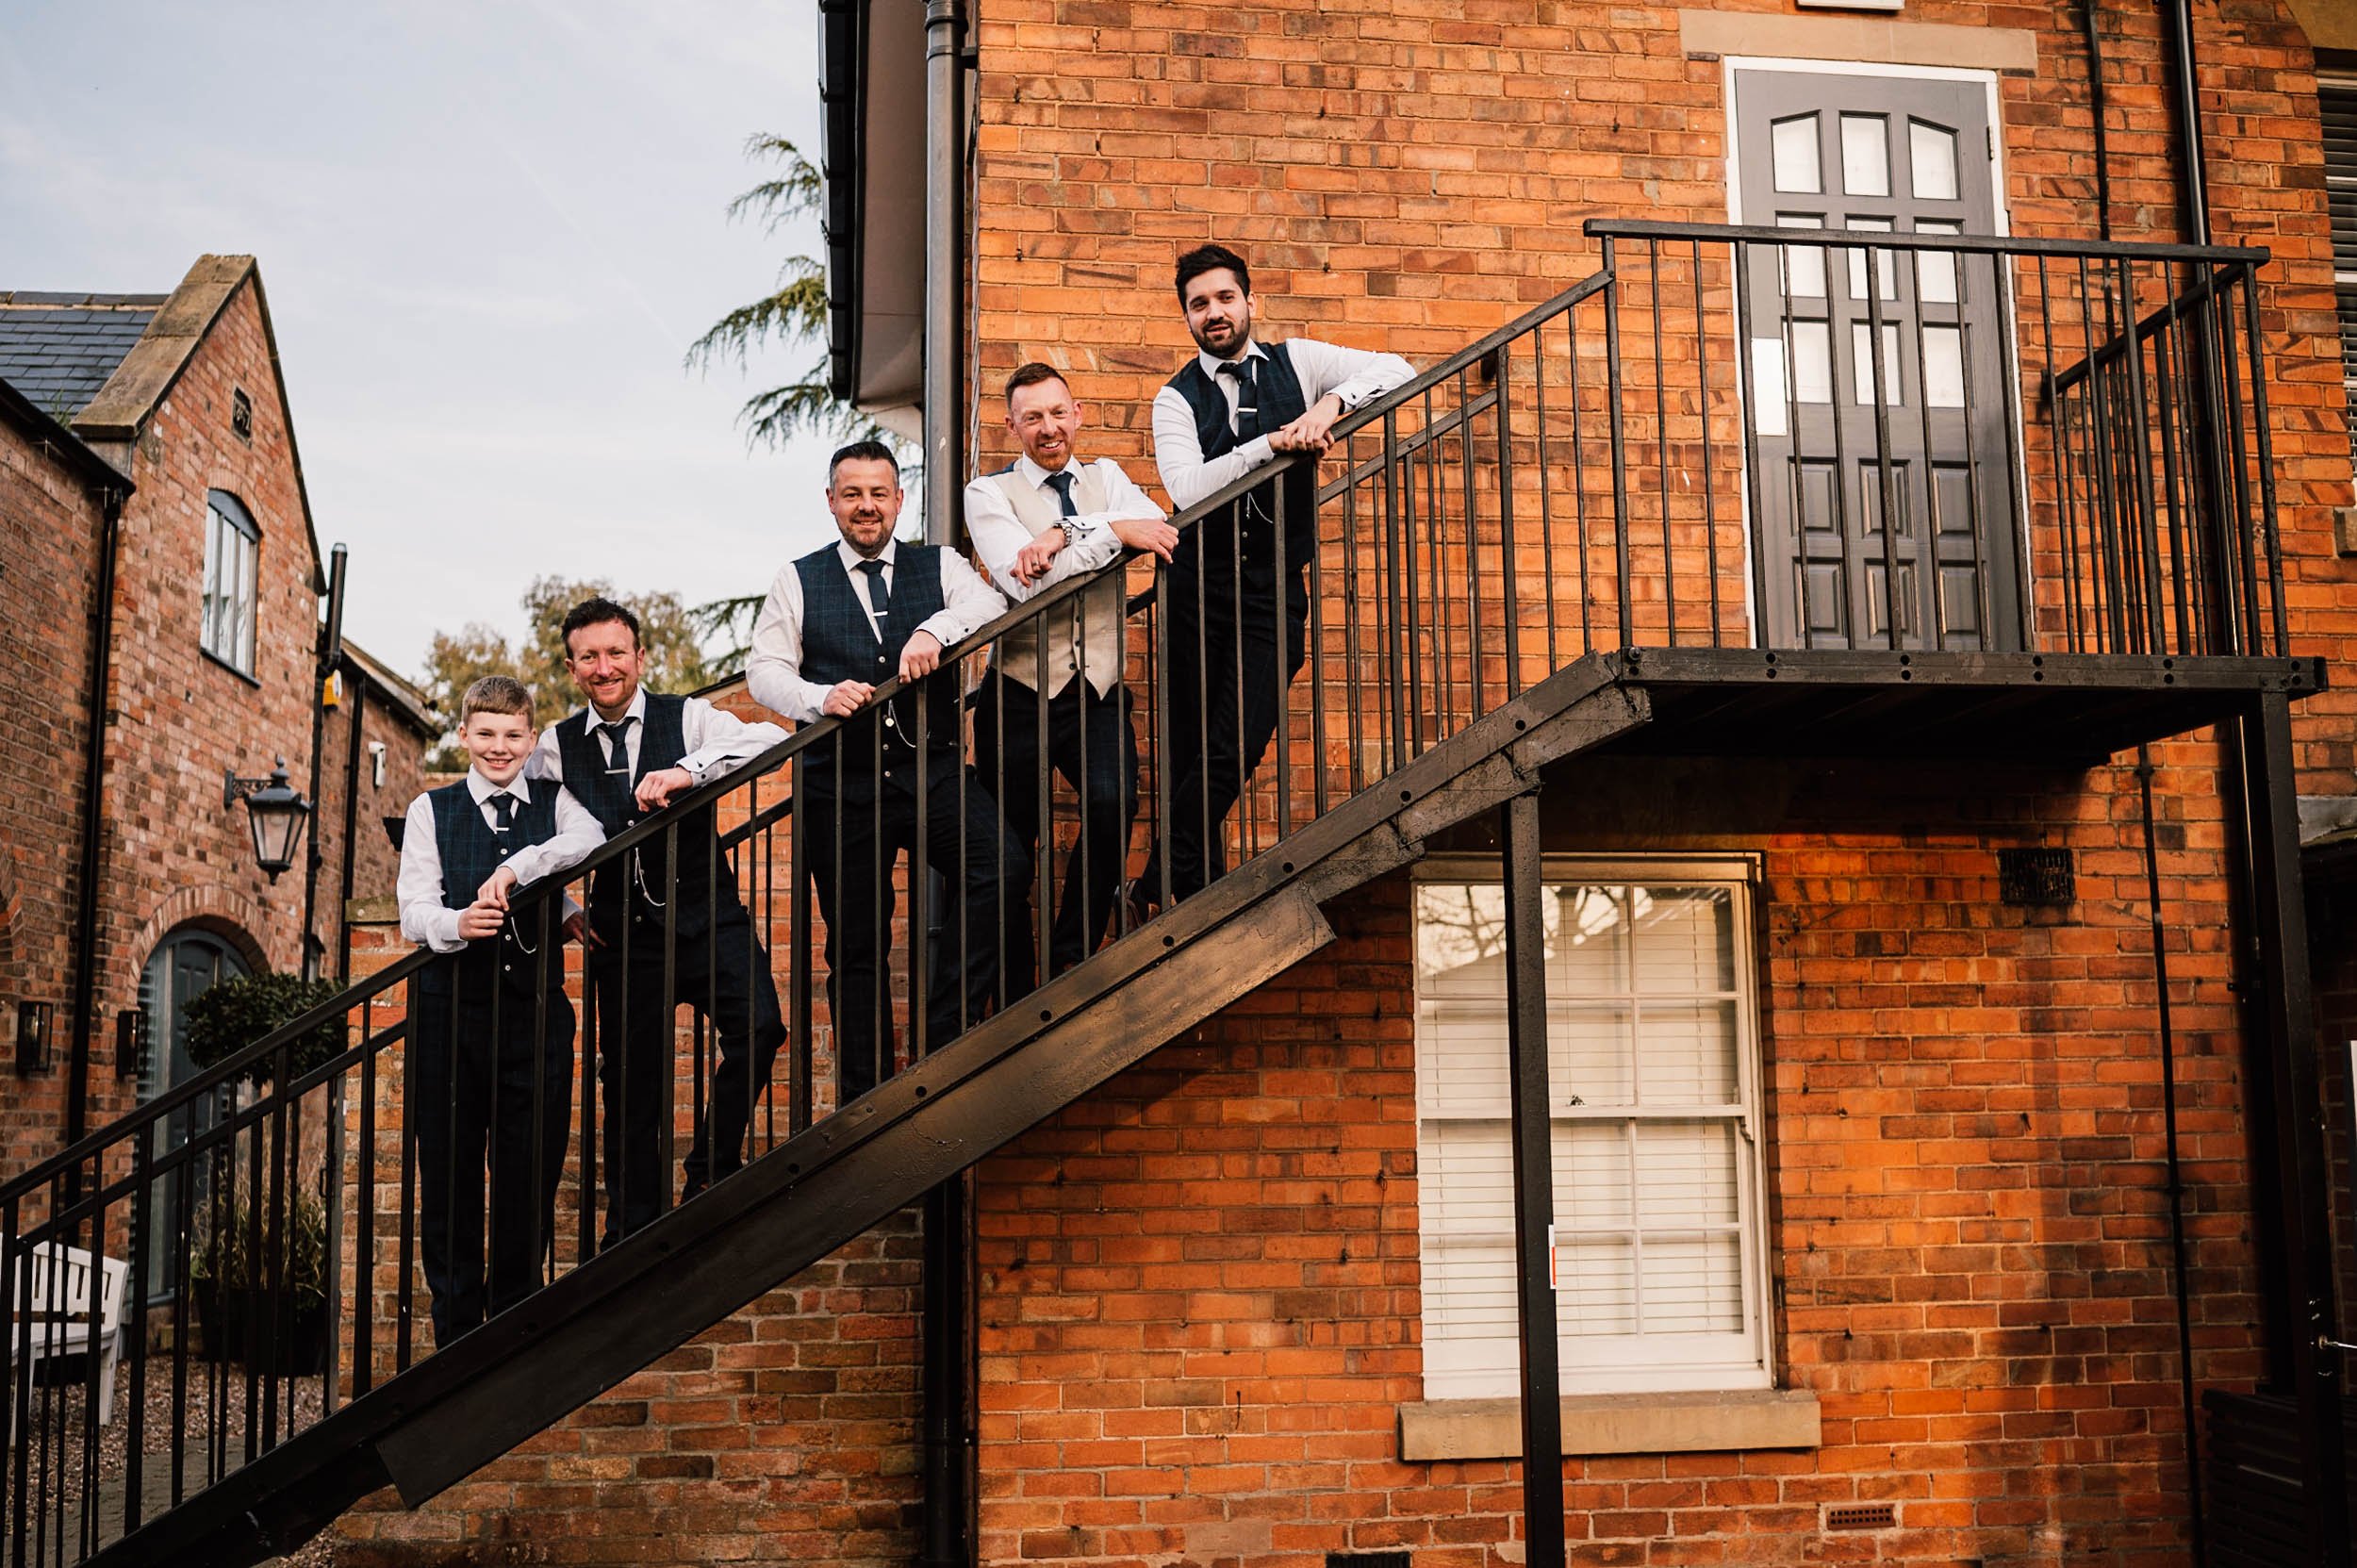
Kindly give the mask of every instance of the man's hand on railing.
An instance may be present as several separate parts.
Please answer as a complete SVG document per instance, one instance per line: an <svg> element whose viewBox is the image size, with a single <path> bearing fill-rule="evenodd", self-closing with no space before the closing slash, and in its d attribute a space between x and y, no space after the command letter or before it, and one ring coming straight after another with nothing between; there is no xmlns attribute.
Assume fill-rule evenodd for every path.
<svg viewBox="0 0 2357 1568"><path fill-rule="evenodd" d="M1062 529L1050 529L1039 535L1018 551L1011 569L1011 574L1018 585L1027 586L1048 571L1056 555L1066 546L1066 536Z"/></svg>
<svg viewBox="0 0 2357 1568"><path fill-rule="evenodd" d="M1165 520L1157 519L1122 519L1110 520L1108 526L1125 547L1157 556L1166 562L1173 560L1175 548L1179 538L1178 531Z"/></svg>
<svg viewBox="0 0 2357 1568"><path fill-rule="evenodd" d="M649 773L637 785L635 798L641 811L653 811L668 805L672 796L693 789L697 781L684 767L674 767Z"/></svg>
<svg viewBox="0 0 2357 1568"><path fill-rule="evenodd" d="M477 900L459 913L457 926L459 935L470 942L498 935L506 918L504 906L491 901L487 897L479 897Z"/></svg>
<svg viewBox="0 0 2357 1568"><path fill-rule="evenodd" d="M1267 436L1271 450L1277 452L1302 452L1321 455L1331 446L1331 429L1343 411L1340 399L1329 393L1321 398L1301 416Z"/></svg>
<svg viewBox="0 0 2357 1568"><path fill-rule="evenodd" d="M898 674L902 680L915 680L930 674L938 667L943 646L931 634L920 630L911 635L903 648L898 666Z"/></svg>
<svg viewBox="0 0 2357 1568"><path fill-rule="evenodd" d="M828 693L821 704L822 715L833 717L849 717L872 699L874 688L870 684L847 679L837 684Z"/></svg>

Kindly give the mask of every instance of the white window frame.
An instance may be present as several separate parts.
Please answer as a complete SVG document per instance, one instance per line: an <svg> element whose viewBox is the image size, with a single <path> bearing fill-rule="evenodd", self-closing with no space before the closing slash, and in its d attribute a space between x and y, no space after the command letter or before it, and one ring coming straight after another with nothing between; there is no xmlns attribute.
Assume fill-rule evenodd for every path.
<svg viewBox="0 0 2357 1568"><path fill-rule="evenodd" d="M1738 1102L1715 1111L1681 1107L1676 1119L1722 1118L1731 1123L1738 1146L1736 1204L1743 1308L1740 1330L1724 1334L1603 1337L1558 1333L1561 1393L1566 1395L1749 1390L1774 1387L1771 1345L1773 1320L1763 1140L1765 1105L1753 924L1759 868L1756 857L1549 856L1541 864L1545 886L1620 886L1723 889L1728 893L1734 990L1710 996L1731 1004L1736 1020ZM1519 1394L1520 1373L1510 1353L1500 1365L1498 1334L1456 1335L1435 1320L1442 1295L1435 1274L1440 1237L1419 1218L1419 1250L1425 1268L1423 1344L1426 1399L1505 1397ZM1434 1213L1433 1185L1447 1179L1425 1161L1430 1127L1494 1122L1495 1159L1508 1159L1506 1114L1433 1114L1441 1097L1433 1070L1430 1025L1454 1006L1495 1013L1497 1071L1503 1074L1506 1052L1502 957L1496 997L1426 998L1420 983L1415 1011L1420 1214ZM1444 856L1421 863L1415 883L1497 887L1501 880L1496 858ZM1649 1117L1614 1107L1569 1107L1551 1098L1552 1147L1574 1122L1614 1121L1632 1126ZM1551 1036L1580 999L1561 994L1551 973L1548 1009ZM1561 1160L1556 1171L1558 1246L1570 1246ZM1486 1140L1475 1151L1476 1161L1492 1158ZM1485 1232L1483 1246L1494 1255L1496 1238ZM1632 1355L1650 1348L1661 1352L1647 1360Z"/></svg>
<svg viewBox="0 0 2357 1568"><path fill-rule="evenodd" d="M200 646L206 654L249 679L254 677L257 636L259 530L250 512L234 494L216 489L206 492L206 527L200 616Z"/></svg>

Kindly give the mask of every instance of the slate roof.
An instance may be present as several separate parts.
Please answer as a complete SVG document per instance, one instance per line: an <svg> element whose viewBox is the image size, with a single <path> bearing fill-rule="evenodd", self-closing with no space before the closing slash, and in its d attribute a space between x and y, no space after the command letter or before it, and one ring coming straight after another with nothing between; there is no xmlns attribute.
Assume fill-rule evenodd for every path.
<svg viewBox="0 0 2357 1568"><path fill-rule="evenodd" d="M169 296L0 290L0 376L36 406L62 422L70 422L90 404L136 344Z"/></svg>

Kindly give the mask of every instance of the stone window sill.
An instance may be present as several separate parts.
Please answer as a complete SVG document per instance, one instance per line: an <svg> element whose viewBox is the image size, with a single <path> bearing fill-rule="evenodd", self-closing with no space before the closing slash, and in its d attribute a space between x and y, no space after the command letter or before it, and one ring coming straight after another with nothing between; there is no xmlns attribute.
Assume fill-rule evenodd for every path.
<svg viewBox="0 0 2357 1568"><path fill-rule="evenodd" d="M1791 1390L1756 1390L1735 1392L1566 1395L1559 1400L1565 1456L1773 1449L1814 1449L1821 1444L1819 1401L1812 1392ZM1425 1401L1400 1406L1401 1458L1409 1462L1521 1457L1520 1401L1504 1398Z"/></svg>

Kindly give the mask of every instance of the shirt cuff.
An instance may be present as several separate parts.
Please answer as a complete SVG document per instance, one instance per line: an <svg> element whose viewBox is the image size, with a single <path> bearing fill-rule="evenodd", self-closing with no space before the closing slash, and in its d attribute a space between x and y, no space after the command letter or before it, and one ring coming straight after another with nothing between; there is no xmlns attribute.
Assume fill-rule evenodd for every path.
<svg viewBox="0 0 2357 1568"><path fill-rule="evenodd" d="M945 609L928 619L915 630L932 635L946 651L955 646L966 635L966 631L952 611Z"/></svg>

